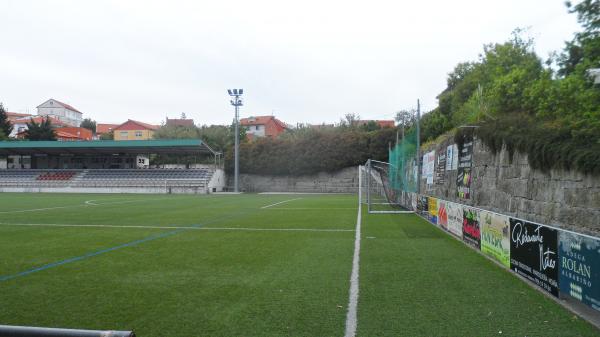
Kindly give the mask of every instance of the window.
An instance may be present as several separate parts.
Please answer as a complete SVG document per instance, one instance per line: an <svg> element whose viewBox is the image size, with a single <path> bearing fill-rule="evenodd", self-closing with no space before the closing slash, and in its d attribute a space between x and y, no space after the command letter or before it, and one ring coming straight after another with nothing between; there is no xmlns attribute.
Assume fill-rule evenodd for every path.
<svg viewBox="0 0 600 337"><path fill-rule="evenodd" d="M142 131L136 131L135 133L135 137L142 137Z"/></svg>
<svg viewBox="0 0 600 337"><path fill-rule="evenodd" d="M120 133L120 137L123 138L128 138L128 131L121 131Z"/></svg>

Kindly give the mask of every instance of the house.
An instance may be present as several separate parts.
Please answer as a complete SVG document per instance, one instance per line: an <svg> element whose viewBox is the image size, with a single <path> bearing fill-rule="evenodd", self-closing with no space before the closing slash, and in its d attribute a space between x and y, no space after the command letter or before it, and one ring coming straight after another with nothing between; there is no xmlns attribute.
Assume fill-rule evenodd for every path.
<svg viewBox="0 0 600 337"><path fill-rule="evenodd" d="M393 120L359 120L355 122L355 125L360 126L366 125L370 123L370 122L374 122L381 128L391 128L395 127L395 121Z"/></svg>
<svg viewBox="0 0 600 337"><path fill-rule="evenodd" d="M193 119L188 119L184 118L178 119L169 119L167 116L166 121L166 126L185 127L193 127L194 123Z"/></svg>
<svg viewBox="0 0 600 337"><path fill-rule="evenodd" d="M113 129L114 137L114 141L135 140L147 140L152 139L155 130L159 129L159 126L145 123L129 119L129 120L124 123L119 125Z"/></svg>
<svg viewBox="0 0 600 337"><path fill-rule="evenodd" d="M25 113L6 112L7 118L12 124L15 120L19 119L32 117L33 115Z"/></svg>
<svg viewBox="0 0 600 337"><path fill-rule="evenodd" d="M33 116L31 117L27 117L16 119L12 122L13 126L13 129L11 133L10 137L14 138L23 139L26 131L28 130L27 123L36 122L34 123L41 124L47 117L50 121L51 125L55 128L67 127L71 126L62 121L53 117Z"/></svg>
<svg viewBox="0 0 600 337"><path fill-rule="evenodd" d="M62 141L87 141L93 139L93 134L91 130L85 128L77 127L62 127L55 129L57 140Z"/></svg>
<svg viewBox="0 0 600 337"><path fill-rule="evenodd" d="M6 112L7 117L8 121L12 124L13 128L11 132L8 136L11 138L15 138L19 132L19 128L23 128L24 123L18 126L15 126L15 121L22 119L27 119L28 121L30 117L33 117L33 115L24 113Z"/></svg>
<svg viewBox="0 0 600 337"><path fill-rule="evenodd" d="M243 118L239 121L241 125L246 128L246 134L250 140L256 137L270 137L274 138L278 136L285 131L288 127L286 124L272 116L257 116L255 117Z"/></svg>
<svg viewBox="0 0 600 337"><path fill-rule="evenodd" d="M49 99L37 107L38 112L38 116L49 116L57 119L62 121L70 126L79 127L83 119L83 113L76 109L70 105L53 99Z"/></svg>
<svg viewBox="0 0 600 337"><path fill-rule="evenodd" d="M96 123L96 138L98 139L103 135L112 132L115 128L119 126L119 124L100 123Z"/></svg>

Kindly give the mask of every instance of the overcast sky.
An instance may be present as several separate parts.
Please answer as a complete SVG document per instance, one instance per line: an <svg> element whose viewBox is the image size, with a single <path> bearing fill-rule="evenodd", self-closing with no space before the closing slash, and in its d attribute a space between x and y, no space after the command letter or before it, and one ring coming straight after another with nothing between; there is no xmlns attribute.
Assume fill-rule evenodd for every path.
<svg viewBox="0 0 600 337"><path fill-rule="evenodd" d="M560 50L579 28L574 14L568 14L563 0L555 0L353 1L304 0L300 1L173 1L59 1L0 0L0 100L9 111L36 113L35 107L50 98L69 103L96 121L120 123L129 118L159 124L167 115L173 119L184 112L198 124L226 124L232 122L233 112L226 89L239 87L245 90L241 116L274 114L285 122L337 122L345 113L357 113L364 119L392 119L396 110L414 108L419 97L425 110L437 107L436 95L444 89L447 75L458 62L476 60L485 43L506 41L515 27L530 27L529 35L536 39L536 52L545 59L550 51Z"/></svg>

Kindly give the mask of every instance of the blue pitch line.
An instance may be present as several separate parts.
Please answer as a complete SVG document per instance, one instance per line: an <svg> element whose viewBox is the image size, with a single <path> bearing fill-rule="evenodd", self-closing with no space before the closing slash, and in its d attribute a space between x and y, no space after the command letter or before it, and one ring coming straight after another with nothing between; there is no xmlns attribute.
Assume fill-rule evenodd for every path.
<svg viewBox="0 0 600 337"><path fill-rule="evenodd" d="M62 260L20 272L15 274L0 276L0 282L8 281L17 278L63 265L70 263L79 261L123 248L135 246L147 242L175 235L190 229L183 228L151 236L112 247L88 253L83 255ZM244 215L249 212L245 212L226 216L191 226L196 228L226 219Z"/></svg>

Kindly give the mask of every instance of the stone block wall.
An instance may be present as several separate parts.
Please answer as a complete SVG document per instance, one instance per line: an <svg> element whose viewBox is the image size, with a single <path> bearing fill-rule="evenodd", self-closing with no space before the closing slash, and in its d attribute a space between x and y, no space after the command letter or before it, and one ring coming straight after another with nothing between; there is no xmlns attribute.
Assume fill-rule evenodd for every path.
<svg viewBox="0 0 600 337"><path fill-rule="evenodd" d="M290 176L257 175L253 174L240 174L240 190L247 192L293 192L316 193L357 193L359 184L358 181L358 167L351 167L335 172L323 172L312 175ZM233 186L233 175L229 174L229 179L228 186Z"/></svg>
<svg viewBox="0 0 600 337"><path fill-rule="evenodd" d="M553 170L544 172L530 168L526 154L515 152L511 162L508 151L504 150L495 155L479 140L475 139L473 146L472 179L472 199L460 199L456 193L457 170L445 171L445 182L438 185L434 179L434 185L427 185L425 180L421 179L421 193L481 208L543 224L567 229L600 237L600 177L588 175L575 171ZM423 154L435 148L437 156L438 151L445 151L447 146L454 143L453 139L449 138L421 150Z"/></svg>

